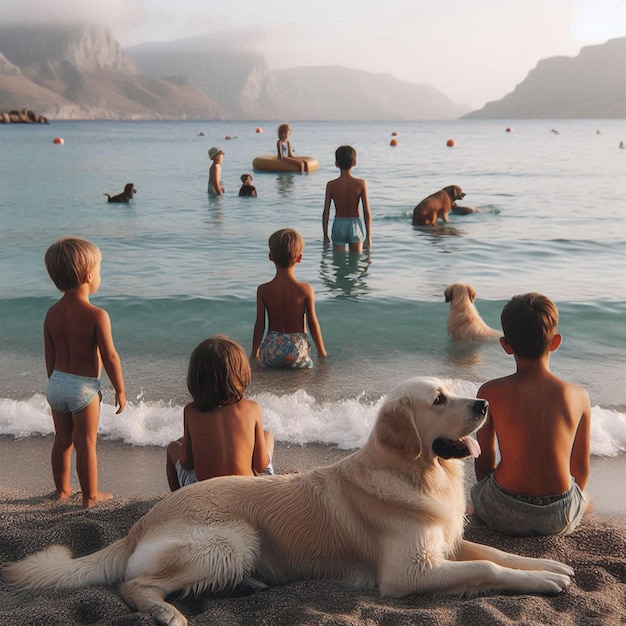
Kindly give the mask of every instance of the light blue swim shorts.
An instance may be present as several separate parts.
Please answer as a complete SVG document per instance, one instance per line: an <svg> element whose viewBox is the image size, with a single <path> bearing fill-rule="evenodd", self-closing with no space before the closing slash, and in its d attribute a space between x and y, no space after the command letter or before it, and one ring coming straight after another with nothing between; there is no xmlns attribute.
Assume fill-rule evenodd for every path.
<svg viewBox="0 0 626 626"><path fill-rule="evenodd" d="M198 482L198 480L194 470L188 470L182 467L180 460L177 460L175 466L180 487L184 487ZM272 457L271 457L267 468L262 472L255 472L255 475L259 476L264 475L274 475L274 470L272 461Z"/></svg>
<svg viewBox="0 0 626 626"><path fill-rule="evenodd" d="M490 527L504 534L517 536L552 535L564 535L572 533L580 522L587 505L584 495L572 477L571 489L561 494L550 496L525 496L512 493L500 486L491 473L471 488L471 499L477 516Z"/></svg>
<svg viewBox="0 0 626 626"><path fill-rule="evenodd" d="M264 367L313 368L313 362L310 355L311 347L308 337L306 333L279 333L275 331L269 331L261 343L260 354L260 365Z"/></svg>
<svg viewBox="0 0 626 626"><path fill-rule="evenodd" d="M333 244L338 245L355 244L365 241L365 235L362 223L360 218L335 218L332 225L331 238Z"/></svg>
<svg viewBox="0 0 626 626"><path fill-rule="evenodd" d="M96 395L100 395L100 400L102 400L102 394L100 390L100 381L98 378L86 377L54 370L48 381L46 395L46 399L53 410L62 413L69 413L73 414L81 411L89 405Z"/></svg>

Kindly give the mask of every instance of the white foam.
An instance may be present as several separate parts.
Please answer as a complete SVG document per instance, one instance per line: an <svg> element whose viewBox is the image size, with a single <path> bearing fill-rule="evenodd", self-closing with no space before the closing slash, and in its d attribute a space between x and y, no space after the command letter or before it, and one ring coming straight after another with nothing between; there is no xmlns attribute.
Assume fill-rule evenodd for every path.
<svg viewBox="0 0 626 626"><path fill-rule="evenodd" d="M265 391L253 397L262 407L265 426L274 433L277 440L296 444L319 443L335 445L343 450L361 447L369 435L382 401L366 401L363 396L334 401L318 402L303 390L280 396ZM115 408L108 404L102 404L99 437L120 440L128 444L165 446L182 435L182 406L164 402L148 402L140 400L135 403L129 403L125 411L115 416ZM27 400L0 399L0 435L11 435L19 438L53 434L53 425L48 405L43 395L37 394ZM591 441L591 454L598 456L615 456L626 451L626 413L595 406L592 410ZM452 381L455 391L462 395L474 396L478 385L467 381Z"/></svg>

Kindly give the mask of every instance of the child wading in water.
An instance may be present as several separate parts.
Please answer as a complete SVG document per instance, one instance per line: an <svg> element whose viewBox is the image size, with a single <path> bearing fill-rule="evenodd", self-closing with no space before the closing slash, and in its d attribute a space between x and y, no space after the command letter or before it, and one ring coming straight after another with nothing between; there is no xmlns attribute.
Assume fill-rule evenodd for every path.
<svg viewBox="0 0 626 626"><path fill-rule="evenodd" d="M224 155L224 153L219 147L211 147L208 152L209 157L213 162L209 170L208 193L212 195L222 195L225 191L221 181L221 166Z"/></svg>
<svg viewBox="0 0 626 626"><path fill-rule="evenodd" d="M336 212L331 235L333 247L338 250L344 250L348 244L350 252L361 253L364 242L367 247L371 247L371 215L366 181L352 176L352 169L356 164L356 150L351 146L346 145L338 147L335 153L336 159L336 165L340 170L340 177L327 182L322 220L324 243L330 242L328 231L331 203L334 203ZM362 203L365 225L365 232L359 215L359 203Z"/></svg>
<svg viewBox="0 0 626 626"><path fill-rule="evenodd" d="M304 159L295 156L290 142L291 130L290 125L285 123L278 126L278 131L277 152L278 159L298 166L300 170L300 173L308 173L308 161Z"/></svg>
<svg viewBox="0 0 626 626"><path fill-rule="evenodd" d="M71 496L70 474L72 447L76 449L76 468L82 492L83 506L88 507L113 496L98 490L98 473L96 447L101 397L99 377L102 363L115 390L116 415L121 413L127 405L121 363L113 342L110 319L106 311L91 304L88 297L96 293L101 283L101 251L87 240L67 237L51 245L45 255L46 268L56 287L65 294L48 310L44 324L45 361L48 378L46 397L50 405L54 422L55 434L51 457L53 476L59 500Z"/></svg>
<svg viewBox="0 0 626 626"><path fill-rule="evenodd" d="M304 240L296 230L287 228L274 232L269 239L269 259L275 264L276 274L273 280L257 287L257 315L254 328L251 359L258 359L260 354L260 365L266 367L312 368L313 364L310 354L310 344L306 331L307 322L320 358L327 356L315 310L313 287L310 284L298 281L295 276L295 265L301 261L304 248ZM268 319L268 332L264 339L266 312Z"/></svg>
<svg viewBox="0 0 626 626"><path fill-rule="evenodd" d="M167 449L167 479L172 491L205 479L227 475L238 475L273 474L272 458L274 449L274 440L271 433L264 430L261 409L257 403L244 398L244 393L251 381L251 372L246 353L240 345L222 334L206 339L197 346L191 355L188 370L187 385L193 400L183 408L183 438L170 443Z"/></svg>

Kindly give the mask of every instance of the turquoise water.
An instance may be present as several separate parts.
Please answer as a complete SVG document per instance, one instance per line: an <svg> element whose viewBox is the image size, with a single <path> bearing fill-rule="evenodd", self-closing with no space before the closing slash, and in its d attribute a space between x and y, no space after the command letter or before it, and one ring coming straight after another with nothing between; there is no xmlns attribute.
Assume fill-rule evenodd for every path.
<svg viewBox="0 0 626 626"><path fill-rule="evenodd" d="M330 358L309 372L255 371L251 395L261 401L268 424L282 440L330 442L349 447L364 441L381 397L398 381L416 375L438 375L452 382L456 389L472 395L483 380L510 372L514 364L495 341L477 345L454 345L446 338L444 288L457 280L472 284L478 293L477 307L489 325L498 326L500 309L512 294L534 290L550 295L559 306L564 344L551 359L555 372L588 388L593 402L594 454L614 454L626 448L626 324L626 223L621 189L626 171L626 151L617 147L626 134L625 121L516 121L508 134L502 121L293 124L292 140L297 152L317 157L321 169L309 175L253 173L259 198L238 198L239 175L250 170L253 157L275 150L275 122L63 122L44 127L1 126L0 149L3 167L0 183L0 433L24 435L52 430L42 392L45 388L41 326L47 308L58 296L42 265L45 248L61 235L72 234L92 239L103 251L103 285L92 301L109 310L132 404L122 417L112 417L112 392L105 391L102 434L134 443L163 443L180 433L187 356L203 337L225 332L250 349L257 285L272 278L273 268L267 257L267 237L276 229L290 225L301 231L308 245L296 273L315 287L318 315ZM321 215L326 181L335 176L334 149L343 142L354 145L359 155L355 174L368 180L373 217L373 245L369 255L337 254L322 245ZM482 208L482 214L451 217L449 225L418 229L410 224L413 206L423 197L449 184L459 184L467 194L463 204ZM222 198L208 198L206 191L209 146L218 144L224 150L223 179L228 193ZM116 193L132 180L139 193L129 206L107 204L103 192ZM398 131L398 147L390 147L391 131ZM56 136L64 138L64 146L51 143ZM455 139L455 148L445 147L448 137Z"/></svg>

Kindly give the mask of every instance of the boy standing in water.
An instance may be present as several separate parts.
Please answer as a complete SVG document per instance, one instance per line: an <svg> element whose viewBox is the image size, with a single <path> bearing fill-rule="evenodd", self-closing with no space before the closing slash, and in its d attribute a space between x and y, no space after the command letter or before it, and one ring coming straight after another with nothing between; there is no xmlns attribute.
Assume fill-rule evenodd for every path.
<svg viewBox="0 0 626 626"><path fill-rule="evenodd" d="M332 228L332 241L335 249L342 250L348 245L350 251L360 253L364 242L367 247L371 247L371 217L367 185L365 181L354 177L351 172L352 168L356 165L356 150L351 146L345 145L340 147L335 151L336 160L335 164L340 170L339 177L327 183L323 215L323 234L325 243L330 242L328 234L329 217L331 202L334 202L336 213ZM359 213L359 202L362 202L365 224L365 234Z"/></svg>
<svg viewBox="0 0 626 626"><path fill-rule="evenodd" d="M257 294L257 314L253 336L251 359L260 359L261 366L270 367L311 368L313 364L310 354L310 344L306 331L307 324L320 357L327 356L315 310L314 291L310 284L298 281L295 276L295 265L301 262L304 246L304 240L296 230L288 228L274 232L269 239L270 260L274 262L276 269L276 274L273 280L258 287ZM268 332L264 339L266 312L268 319Z"/></svg>
<svg viewBox="0 0 626 626"><path fill-rule="evenodd" d="M96 447L101 397L99 377L102 363L115 390L116 415L121 413L127 405L121 363L113 342L110 319L106 311L91 304L88 297L96 293L101 283L101 252L95 245L86 240L68 237L60 240L50 246L45 255L46 268L53 282L64 295L48 310L44 324L45 361L48 378L46 397L50 405L55 428L55 436L51 455L52 469L58 499L66 499L71 495L70 474L72 447L76 449L76 468L81 488L84 507L90 507L99 501L110 499L113 495L98 491L98 473Z"/></svg>
<svg viewBox="0 0 626 626"><path fill-rule="evenodd" d="M559 347L562 337L557 332L558 312L554 302L536 292L513 297L502 310L501 319L504 335L500 340L504 350L515 357L517 371L512 375L487 382L479 390L477 396L490 402L487 423L476 433L483 453L475 461L476 478L479 482L472 488L471 497L476 515L491 527L503 533L519 536L569 534L577 527L587 506L583 491L588 480L590 461L590 424L591 412L589 396L583 388L556 377L549 369L549 355ZM496 465L496 443L500 449L501 461Z"/></svg>

